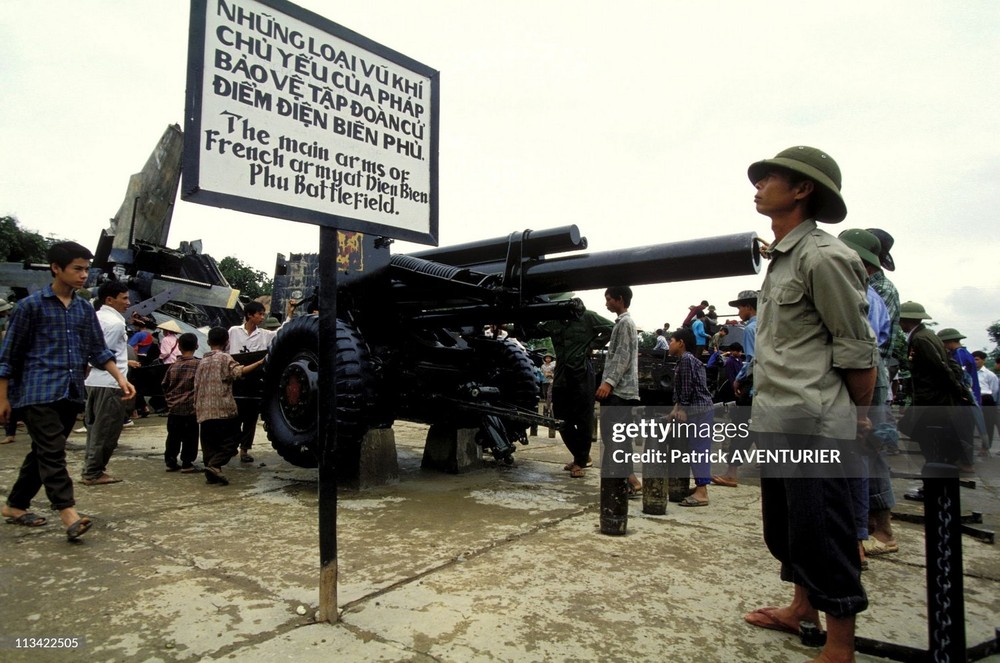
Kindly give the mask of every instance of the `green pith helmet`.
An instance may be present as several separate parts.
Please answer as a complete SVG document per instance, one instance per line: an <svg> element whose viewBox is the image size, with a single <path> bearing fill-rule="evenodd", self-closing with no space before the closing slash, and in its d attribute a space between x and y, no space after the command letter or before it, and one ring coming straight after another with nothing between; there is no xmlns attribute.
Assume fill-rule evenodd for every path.
<svg viewBox="0 0 1000 663"><path fill-rule="evenodd" d="M907 301L900 305L899 317L902 319L909 319L922 320L931 318L921 304L911 301Z"/></svg>
<svg viewBox="0 0 1000 663"><path fill-rule="evenodd" d="M937 332L939 339L943 341L959 341L967 338L954 328L944 328Z"/></svg>
<svg viewBox="0 0 1000 663"><path fill-rule="evenodd" d="M751 183L755 184L765 176L771 168L777 166L806 176L817 184L816 193L821 198L814 218L818 221L837 224L847 216L846 205L840 192L842 180L839 167L832 157L816 148L805 146L796 146L784 150L771 159L767 159L750 164L748 174Z"/></svg>
<svg viewBox="0 0 1000 663"><path fill-rule="evenodd" d="M839 235L839 239L843 242L850 248L856 251L863 261L871 265L877 269L881 268L879 255L881 254L881 244L878 238L872 233L868 231L860 229L849 229L844 231Z"/></svg>

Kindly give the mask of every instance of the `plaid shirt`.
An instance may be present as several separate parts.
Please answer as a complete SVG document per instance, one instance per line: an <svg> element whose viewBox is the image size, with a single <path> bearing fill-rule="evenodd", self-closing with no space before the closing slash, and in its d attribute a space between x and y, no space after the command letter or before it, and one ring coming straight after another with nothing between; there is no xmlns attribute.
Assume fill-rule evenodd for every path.
<svg viewBox="0 0 1000 663"><path fill-rule="evenodd" d="M236 418L238 412L232 389L233 382L242 376L244 368L227 353L220 351L212 351L206 354L198 364L194 382L194 391L196 415L199 423L209 420Z"/></svg>
<svg viewBox="0 0 1000 663"><path fill-rule="evenodd" d="M673 387L673 402L682 406L690 413L703 412L711 409L713 403L711 394L707 387L706 373L705 366L691 352L685 352L680 358L675 368Z"/></svg>
<svg viewBox="0 0 1000 663"><path fill-rule="evenodd" d="M59 300L51 286L47 286L19 302L11 317L7 332L0 349L0 377L9 379L8 395L12 408L68 400L81 403L85 400L84 380L87 363L102 368L116 356L106 347L102 330L93 307L75 293L68 307Z"/></svg>
<svg viewBox="0 0 1000 663"><path fill-rule="evenodd" d="M195 407L195 376L199 362L198 358L192 356L188 357L180 356L175 362L169 365L161 384L169 412L173 415L192 416L196 414Z"/></svg>

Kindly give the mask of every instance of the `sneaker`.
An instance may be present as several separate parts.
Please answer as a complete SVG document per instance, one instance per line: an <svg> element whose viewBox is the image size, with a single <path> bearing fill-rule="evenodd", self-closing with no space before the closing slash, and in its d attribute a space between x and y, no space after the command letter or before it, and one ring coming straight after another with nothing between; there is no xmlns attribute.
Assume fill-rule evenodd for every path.
<svg viewBox="0 0 1000 663"><path fill-rule="evenodd" d="M193 465L189 466L181 467L180 470L181 473L195 473L199 470Z"/></svg>
<svg viewBox="0 0 1000 663"><path fill-rule="evenodd" d="M177 472L181 470L181 466L174 464L170 465L166 465L166 472Z"/></svg>
<svg viewBox="0 0 1000 663"><path fill-rule="evenodd" d="M81 426L73 430L74 433L86 433L87 430L85 426Z"/></svg>
<svg viewBox="0 0 1000 663"><path fill-rule="evenodd" d="M240 461L244 463L250 463L254 462L254 458L250 455L249 454L244 452L240 454Z"/></svg>
<svg viewBox="0 0 1000 663"><path fill-rule="evenodd" d="M135 425L133 420L131 419L126 419L123 425L123 427L131 427Z"/></svg>

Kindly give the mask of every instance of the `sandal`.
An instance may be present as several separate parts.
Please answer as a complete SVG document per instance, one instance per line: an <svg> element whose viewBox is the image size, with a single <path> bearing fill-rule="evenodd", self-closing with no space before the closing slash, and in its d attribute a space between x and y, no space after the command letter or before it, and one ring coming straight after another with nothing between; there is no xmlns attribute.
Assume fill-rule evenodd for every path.
<svg viewBox="0 0 1000 663"><path fill-rule="evenodd" d="M738 487L738 482L721 475L711 475L711 484L727 487Z"/></svg>
<svg viewBox="0 0 1000 663"><path fill-rule="evenodd" d="M27 512L19 516L13 517L7 517L5 520L7 524L19 525L29 527L35 527L45 525L47 521L46 518L30 512Z"/></svg>
<svg viewBox="0 0 1000 663"><path fill-rule="evenodd" d="M700 500L690 495L679 502L679 506L686 507L702 507L710 505L708 500Z"/></svg>
<svg viewBox="0 0 1000 663"><path fill-rule="evenodd" d="M66 533L68 541L74 541L77 539L90 529L93 523L88 517L83 516L67 528Z"/></svg>
<svg viewBox="0 0 1000 663"><path fill-rule="evenodd" d="M581 478L585 477L584 469L577 466L573 466L570 470L569 476L572 478Z"/></svg>
<svg viewBox="0 0 1000 663"><path fill-rule="evenodd" d="M629 483L628 486L628 497L631 499L640 498L642 495L642 485L640 484L637 486L633 484Z"/></svg>
<svg viewBox="0 0 1000 663"><path fill-rule="evenodd" d="M8 436L0 442L0 444L7 444L14 443L16 440L15 436L11 435L12 436Z"/></svg>

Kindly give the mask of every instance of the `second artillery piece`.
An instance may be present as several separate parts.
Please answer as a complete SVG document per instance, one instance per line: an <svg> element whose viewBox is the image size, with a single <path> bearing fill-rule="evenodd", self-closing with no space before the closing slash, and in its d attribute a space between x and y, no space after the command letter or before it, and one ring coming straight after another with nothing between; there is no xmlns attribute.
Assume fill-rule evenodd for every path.
<svg viewBox="0 0 1000 663"><path fill-rule="evenodd" d="M553 421L537 414L538 390L533 361L516 343L487 336L483 326L571 319L582 312L578 301L554 301L548 295L620 285L636 285L756 274L760 268L759 249L754 232L594 253L581 253L588 245L575 225L545 230L516 232L510 236L392 256L387 239L351 233L340 233L336 354L337 462L342 472L351 473L358 465L362 437L370 428L389 427L397 419L448 427L478 429L477 442L498 460L509 463L517 442L526 443L529 425L553 425ZM316 467L319 455L318 314L298 315L280 329L268 356L260 412L271 443L283 458L301 467ZM316 288L316 256L279 258L271 310L282 311L288 298Z"/></svg>

